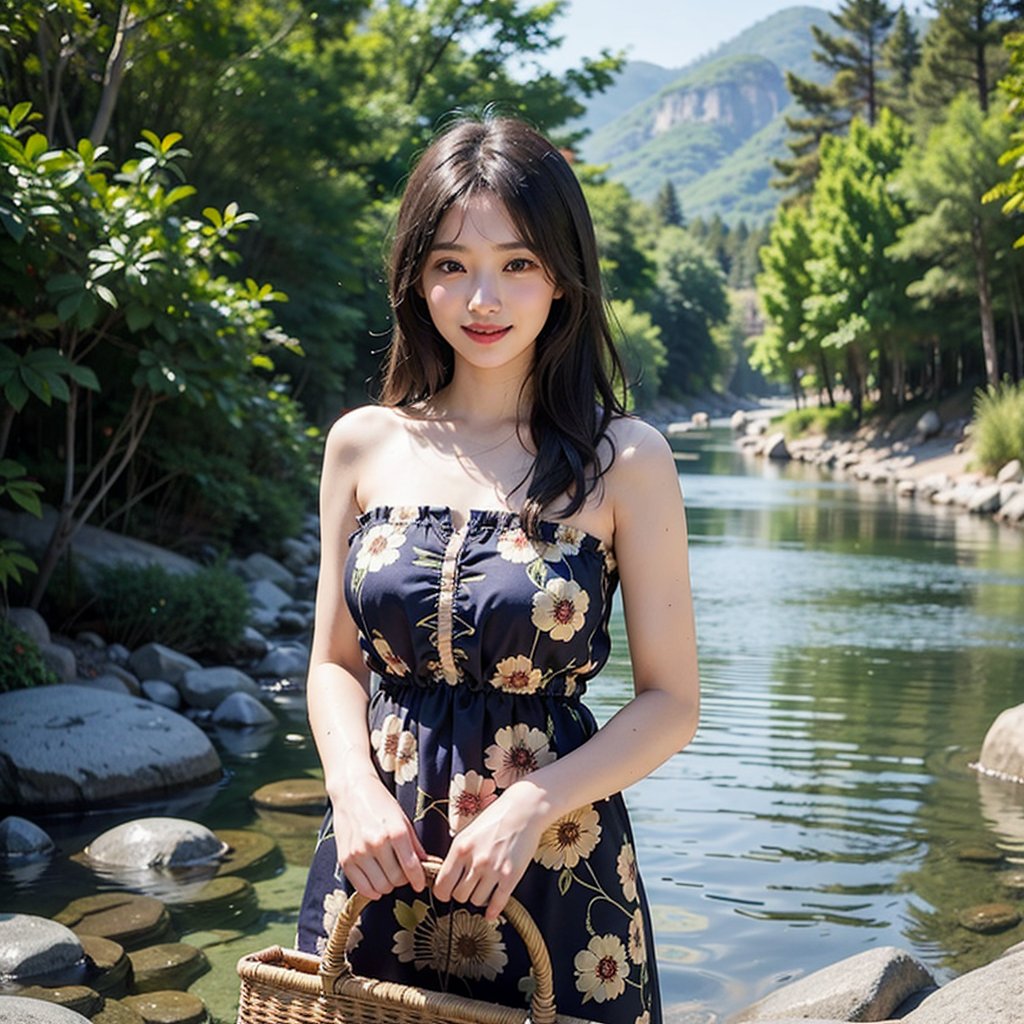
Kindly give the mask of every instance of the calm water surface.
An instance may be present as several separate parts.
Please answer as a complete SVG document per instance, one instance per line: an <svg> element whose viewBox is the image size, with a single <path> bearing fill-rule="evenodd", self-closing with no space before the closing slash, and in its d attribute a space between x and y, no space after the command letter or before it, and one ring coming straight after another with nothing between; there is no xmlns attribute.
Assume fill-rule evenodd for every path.
<svg viewBox="0 0 1024 1024"><path fill-rule="evenodd" d="M680 477L687 504L704 697L702 723L692 747L627 793L637 835L638 855L653 906L665 1001L692 1010L692 1020L718 1021L786 981L868 948L891 944L911 949L944 978L982 963L1024 936L1024 925L997 936L977 936L958 927L955 914L965 907L1004 898L997 874L1011 862L1024 863L1024 789L981 779L968 769L994 716L1024 699L1024 534L972 517L898 500L879 488L833 480L808 467L766 465L735 454L724 433L680 441ZM247 795L265 781L318 772L301 704L282 700L284 727L263 749L225 749L231 782L205 801L173 809L217 827L253 827L276 835L288 862L283 873L256 883L262 913L253 925L184 933L183 940L205 947L215 969L192 987L221 1021L233 1020L236 958L272 942L289 946L316 823L294 816L256 818ZM0 878L0 908L52 913L95 883L59 859L39 877ZM615 652L589 703L605 719L630 695L630 677L621 611L614 616ZM67 853L118 819L51 823ZM966 847L996 847L1006 859L996 866L960 859Z"/></svg>

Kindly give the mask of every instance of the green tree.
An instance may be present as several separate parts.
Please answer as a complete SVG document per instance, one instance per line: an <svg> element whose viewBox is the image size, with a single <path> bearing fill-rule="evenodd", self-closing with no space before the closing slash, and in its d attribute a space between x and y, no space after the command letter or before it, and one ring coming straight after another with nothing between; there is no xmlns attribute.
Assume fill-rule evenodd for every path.
<svg viewBox="0 0 1024 1024"><path fill-rule="evenodd" d="M680 227L685 227L685 220L675 187L670 180L666 180L658 192L654 204L655 216L660 226L674 225Z"/></svg>
<svg viewBox="0 0 1024 1024"><path fill-rule="evenodd" d="M712 333L712 328L728 319L729 308L723 273L708 252L682 228L668 225L659 232L654 252L657 269L657 287L651 303L652 318L661 330L661 339L667 353L667 365L662 378L662 392L670 397L679 398L712 386L719 367L718 352Z"/></svg>
<svg viewBox="0 0 1024 1024"><path fill-rule="evenodd" d="M825 87L787 71L787 87L804 113L785 117L793 138L787 143L793 157L775 162L783 177L776 184L802 193L807 191L817 171L819 146L823 136L842 130L854 116L859 116L870 125L875 123L883 104L884 44L897 13L883 0L843 0L837 12L829 14L839 32L827 32L816 25L811 25L815 43L814 58L832 72L831 82Z"/></svg>
<svg viewBox="0 0 1024 1024"><path fill-rule="evenodd" d="M637 309L632 299L614 300L610 303L610 319L625 366L631 396L638 407L648 406L660 393L663 373L667 365L667 356L659 327L654 324L649 313Z"/></svg>
<svg viewBox="0 0 1024 1024"><path fill-rule="evenodd" d="M875 127L855 118L847 137L830 136L823 141L821 170L812 195L810 290L805 306L808 330L815 342L843 357L843 375L856 417L860 417L869 374L874 376L884 405L902 404L905 360L904 327L912 313L906 293L909 269L888 252L909 219L905 201L893 189L893 181L908 151L911 139L906 125L884 108Z"/></svg>
<svg viewBox="0 0 1024 1024"><path fill-rule="evenodd" d="M925 146L910 157L898 180L916 215L903 230L899 241L891 250L896 257L923 261L928 271L909 285L910 294L929 303L938 303L951 296L976 299L985 378L993 386L1001 379L996 322L1000 295L1012 298L1019 293L1020 258L1012 249L1013 226L993 204L985 205L982 198L999 172L999 159L1009 143L1007 122L997 111L986 116L973 96L964 93L953 102L944 121L932 130Z"/></svg>
<svg viewBox="0 0 1024 1024"><path fill-rule="evenodd" d="M274 368L268 353L293 342L274 325L267 305L285 297L268 285L229 277L226 271L237 259L233 240L254 217L231 205L222 210L207 206L201 219L175 216L171 211L194 193L178 165L187 154L175 133L161 138L148 131L136 157L116 168L85 138L73 149L51 149L42 133L24 135L31 116L27 103L11 111L0 107L0 170L13 186L0 200L0 296L6 344L0 346L2 362L20 373L7 375L3 396L5 429L25 408L30 392L46 406L61 402L63 417L45 416L34 431L52 451L63 450L58 518L36 580L31 603L37 607L58 560L80 527L93 515L132 462L159 405L175 400L217 405L227 420L241 426L261 373ZM97 390L107 402L96 409L84 396ZM50 354L48 364L40 366L39 352Z"/></svg>
<svg viewBox="0 0 1024 1024"><path fill-rule="evenodd" d="M908 118L912 110L911 89L914 75L921 62L921 44L918 32L906 10L906 4L902 4L897 12L890 32L882 47L882 63L886 73L886 97L888 105L902 117Z"/></svg>

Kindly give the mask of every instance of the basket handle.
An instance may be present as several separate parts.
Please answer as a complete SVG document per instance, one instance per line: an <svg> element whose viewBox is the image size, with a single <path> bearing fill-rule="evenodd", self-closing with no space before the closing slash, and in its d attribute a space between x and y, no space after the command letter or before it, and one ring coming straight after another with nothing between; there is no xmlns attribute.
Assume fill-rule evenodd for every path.
<svg viewBox="0 0 1024 1024"><path fill-rule="evenodd" d="M555 1024L556 1018L551 960L545 942L531 915L519 901L510 896L502 913L523 941L534 973L536 987L531 999L530 1024ZM339 980L353 975L346 951L350 932L357 922L362 911L372 901L353 891L338 916L320 964L319 974L326 990L333 990ZM433 886L442 862L439 858L431 857L422 863L429 888Z"/></svg>

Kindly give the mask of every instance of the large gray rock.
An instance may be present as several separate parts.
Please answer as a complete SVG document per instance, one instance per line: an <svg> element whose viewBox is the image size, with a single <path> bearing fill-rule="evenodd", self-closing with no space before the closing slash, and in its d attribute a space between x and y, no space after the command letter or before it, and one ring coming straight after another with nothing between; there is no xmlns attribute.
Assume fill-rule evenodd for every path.
<svg viewBox="0 0 1024 1024"><path fill-rule="evenodd" d="M244 672L231 666L193 669L186 673L177 685L186 704L193 708L210 710L216 708L229 696L234 693L246 693L257 699L261 692L259 686Z"/></svg>
<svg viewBox="0 0 1024 1024"><path fill-rule="evenodd" d="M1019 493L1004 503L997 514L997 518L1009 523L1019 523L1024 521L1024 493Z"/></svg>
<svg viewBox="0 0 1024 1024"><path fill-rule="evenodd" d="M58 682L65 683L73 682L77 675L77 665L74 652L69 648L61 644L51 642L39 645L39 651L43 661L57 676Z"/></svg>
<svg viewBox="0 0 1024 1024"><path fill-rule="evenodd" d="M218 725L243 727L267 725L277 723L274 714L249 693L237 692L229 695L218 705L213 714L212 721Z"/></svg>
<svg viewBox="0 0 1024 1024"><path fill-rule="evenodd" d="M222 770L218 756L210 740L196 725L176 713L142 699L73 686L59 685L0 693L0 803L14 807L86 807L94 804L169 793L218 779Z"/></svg>
<svg viewBox="0 0 1024 1024"><path fill-rule="evenodd" d="M305 647L282 645L270 651L260 662L255 670L256 675L262 677L285 678L298 678L305 677L308 669L309 653Z"/></svg>
<svg viewBox="0 0 1024 1024"><path fill-rule="evenodd" d="M998 716L986 734L979 759L979 767L984 771L1013 781L1024 782L1024 703L1004 711Z"/></svg>
<svg viewBox="0 0 1024 1024"><path fill-rule="evenodd" d="M5 616L9 622L26 634L39 646L51 643L51 635L47 624L40 614L33 609L25 607L9 608Z"/></svg>
<svg viewBox="0 0 1024 1024"><path fill-rule="evenodd" d="M997 482L1001 484L1007 484L1018 483L1024 480L1024 469L1020 459L1014 459L1002 466L997 475Z"/></svg>
<svg viewBox="0 0 1024 1024"><path fill-rule="evenodd" d="M294 594L296 582L295 577L292 572L279 562L266 554L254 553L238 564L238 571L245 580L254 583L261 580L268 580L290 594Z"/></svg>
<svg viewBox="0 0 1024 1024"><path fill-rule="evenodd" d="M285 607L291 603L292 597L277 585L269 580L259 580L249 584L248 588L254 611L262 611L276 615Z"/></svg>
<svg viewBox="0 0 1024 1024"><path fill-rule="evenodd" d="M781 432L777 432L768 436L765 440L763 448L763 454L768 458L774 460L789 460L791 456L787 446L785 435Z"/></svg>
<svg viewBox="0 0 1024 1024"><path fill-rule="evenodd" d="M53 984L76 983L83 973L83 949L77 936L68 927L42 917L20 914L0 913L0 978L7 977L22 982L42 976L52 979Z"/></svg>
<svg viewBox="0 0 1024 1024"><path fill-rule="evenodd" d="M139 869L158 868L179 868L216 862L227 853L227 845L201 824L183 819L166 817L151 817L128 822L113 828L102 834L86 847L85 854L93 863L104 866Z"/></svg>
<svg viewBox="0 0 1024 1024"><path fill-rule="evenodd" d="M966 506L970 512L981 514L990 514L998 511L1001 504L1001 487L997 484L992 484L979 487L975 489L968 501Z"/></svg>
<svg viewBox="0 0 1024 1024"><path fill-rule="evenodd" d="M40 1000L13 996L2 996L0 1000L0 1024L90 1024L89 1019L78 1013L56 1004Z"/></svg>
<svg viewBox="0 0 1024 1024"><path fill-rule="evenodd" d="M75 685L86 688L127 695L132 695L129 687L123 680L116 676L108 674L103 674L92 678L88 678L75 680Z"/></svg>
<svg viewBox="0 0 1024 1024"><path fill-rule="evenodd" d="M282 548L284 552L284 566L295 574L299 573L307 566L316 562L318 557L317 546L308 542L293 538L287 538L282 543Z"/></svg>
<svg viewBox="0 0 1024 1024"><path fill-rule="evenodd" d="M788 1018L820 1018L842 1021L882 1021L906 999L916 991L936 983L925 966L911 954L894 947L881 947L850 957L777 990L742 1011L732 1019L732 1024L750 1021L768 1021Z"/></svg>
<svg viewBox="0 0 1024 1024"><path fill-rule="evenodd" d="M1017 953L999 958L990 964L960 976L937 990L903 1020L908 1024L1022 1024L1024 1020L1024 955Z"/></svg>
<svg viewBox="0 0 1024 1024"><path fill-rule="evenodd" d="M169 683L159 680L147 680L141 683L141 694L147 699L165 707L175 710L181 707L182 699L178 688Z"/></svg>
<svg viewBox="0 0 1024 1024"><path fill-rule="evenodd" d="M933 410L929 410L924 413L919 418L916 424L916 431L923 440L937 435L941 430L943 425L941 417L937 411Z"/></svg>
<svg viewBox="0 0 1024 1024"><path fill-rule="evenodd" d="M177 685L188 671L200 668L200 664L189 656L157 643L150 643L133 652L128 665L139 679L161 679Z"/></svg>
<svg viewBox="0 0 1024 1024"><path fill-rule="evenodd" d="M11 815L0 821L0 861L7 860L27 861L45 858L54 850L54 843L50 836L41 828L25 818Z"/></svg>

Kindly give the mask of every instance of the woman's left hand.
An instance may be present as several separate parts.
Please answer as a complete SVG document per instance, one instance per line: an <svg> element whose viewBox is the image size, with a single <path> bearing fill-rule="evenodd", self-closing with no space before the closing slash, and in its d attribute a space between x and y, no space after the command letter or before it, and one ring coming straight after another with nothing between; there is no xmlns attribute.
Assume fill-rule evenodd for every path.
<svg viewBox="0 0 1024 1024"><path fill-rule="evenodd" d="M546 801L542 790L524 778L509 788L456 835L438 873L433 890L438 900L468 903L485 908L485 918L496 920L533 857L547 822L545 817Z"/></svg>

